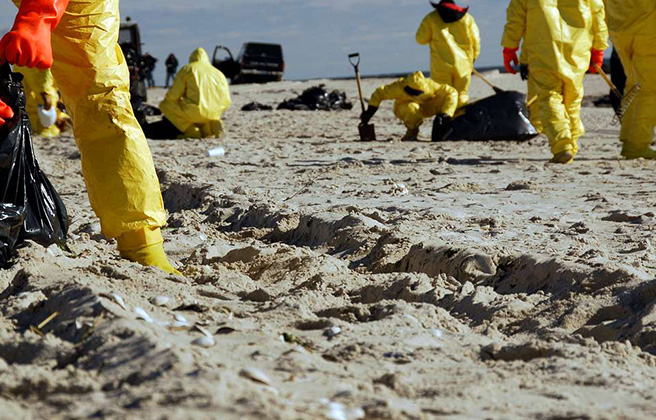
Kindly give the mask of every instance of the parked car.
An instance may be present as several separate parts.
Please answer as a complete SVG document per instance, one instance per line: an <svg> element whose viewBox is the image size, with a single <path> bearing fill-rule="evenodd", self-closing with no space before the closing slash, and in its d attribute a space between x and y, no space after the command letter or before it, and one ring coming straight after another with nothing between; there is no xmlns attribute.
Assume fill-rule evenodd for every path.
<svg viewBox="0 0 656 420"><path fill-rule="evenodd" d="M253 83L264 83L282 80L285 66L282 48L280 44L260 43L251 42L244 43L236 59L228 48L223 46L216 46L213 57L213 65L225 74L225 76L231 80L232 84Z"/></svg>
<svg viewBox="0 0 656 420"><path fill-rule="evenodd" d="M142 52L142 46L138 23L129 20L120 24L119 39L119 43L124 55L129 69L130 77L130 87L131 101L134 110L140 109L143 103L147 102L147 90L145 82L147 73L147 64Z"/></svg>

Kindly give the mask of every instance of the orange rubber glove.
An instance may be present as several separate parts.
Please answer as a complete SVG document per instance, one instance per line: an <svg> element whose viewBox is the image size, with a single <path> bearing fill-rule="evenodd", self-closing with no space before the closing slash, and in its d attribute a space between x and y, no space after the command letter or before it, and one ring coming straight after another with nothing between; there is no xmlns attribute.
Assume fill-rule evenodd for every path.
<svg viewBox="0 0 656 420"><path fill-rule="evenodd" d="M597 66L601 67L603 66L604 56L604 52L605 51L601 50L592 49L591 52L591 59L589 71L590 73L594 74L598 73L594 65L599 65Z"/></svg>
<svg viewBox="0 0 656 420"><path fill-rule="evenodd" d="M0 101L0 127L4 126L6 124L6 120L9 120L14 117L14 113L12 109L12 108L7 105L1 100Z"/></svg>
<svg viewBox="0 0 656 420"><path fill-rule="evenodd" d="M517 55L518 48L510 49L512 48L504 48L503 52L504 62L504 66L507 72L513 74L517 74L517 72L512 66L512 64L519 66L519 61Z"/></svg>
<svg viewBox="0 0 656 420"><path fill-rule="evenodd" d="M53 62L51 40L51 34L61 19L68 5L69 0L23 0L16 17L11 31L0 40L0 63L6 61L23 67L36 68L43 70L51 67Z"/></svg>

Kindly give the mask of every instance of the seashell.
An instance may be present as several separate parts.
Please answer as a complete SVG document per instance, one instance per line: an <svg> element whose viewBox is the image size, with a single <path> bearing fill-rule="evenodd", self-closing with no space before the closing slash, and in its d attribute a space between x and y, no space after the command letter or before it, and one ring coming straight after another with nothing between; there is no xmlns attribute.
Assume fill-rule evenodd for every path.
<svg viewBox="0 0 656 420"><path fill-rule="evenodd" d="M125 310L127 310L127 306L121 296L115 293L111 293L110 295L112 299L117 304L122 308Z"/></svg>
<svg viewBox="0 0 656 420"><path fill-rule="evenodd" d="M151 316L143 309L139 307L135 307L133 311L137 314L137 318L145 321L148 323L152 323L154 322Z"/></svg>
<svg viewBox="0 0 656 420"><path fill-rule="evenodd" d="M271 385L271 381L266 374L259 370L254 368L245 368L240 371L240 376L244 377L253 381L266 385Z"/></svg>
<svg viewBox="0 0 656 420"><path fill-rule="evenodd" d="M216 345L216 344L215 340L211 337L205 335L193 341L192 344L201 347L206 348L210 348Z"/></svg>
<svg viewBox="0 0 656 420"><path fill-rule="evenodd" d="M167 296L157 296L150 300L153 305L161 307L166 305L170 302L171 298Z"/></svg>
<svg viewBox="0 0 656 420"><path fill-rule="evenodd" d="M338 335L342 332L341 328L336 326L332 326L334 327L329 328L324 331L323 335L329 339L331 339Z"/></svg>
<svg viewBox="0 0 656 420"><path fill-rule="evenodd" d="M220 327L216 332L217 335L226 335L231 334L237 331L238 330L228 327Z"/></svg>
<svg viewBox="0 0 656 420"><path fill-rule="evenodd" d="M193 327L204 335L208 337L212 337L213 336L208 330L197 324Z"/></svg>
<svg viewBox="0 0 656 420"><path fill-rule="evenodd" d="M438 339L443 337L443 333L442 330L438 329L431 329L431 332L435 338L439 338Z"/></svg>

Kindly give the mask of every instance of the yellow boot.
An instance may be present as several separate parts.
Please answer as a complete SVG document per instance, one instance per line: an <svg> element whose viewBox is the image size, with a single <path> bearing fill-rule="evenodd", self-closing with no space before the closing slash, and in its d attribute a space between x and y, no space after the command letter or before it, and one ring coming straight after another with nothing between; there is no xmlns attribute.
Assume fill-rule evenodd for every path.
<svg viewBox="0 0 656 420"><path fill-rule="evenodd" d="M401 141L417 141L418 139L419 132L419 128L416 128L412 129L408 128L405 134L402 138Z"/></svg>
<svg viewBox="0 0 656 420"><path fill-rule="evenodd" d="M158 268L165 272L177 275L182 274L174 268L169 261L163 249L163 240L160 228L143 228L138 230L126 233L117 238L119 252L122 258L144 265Z"/></svg>
<svg viewBox="0 0 656 420"><path fill-rule="evenodd" d="M568 164L574 161L574 156L575 156L573 152L569 150L565 150L554 155L554 156L550 161L551 163L562 164Z"/></svg>
<svg viewBox="0 0 656 420"><path fill-rule="evenodd" d="M649 159L656 159L656 151L648 146L644 148L638 148L634 146L631 146L625 143L622 149L621 155L628 159L636 159L640 158Z"/></svg>
<svg viewBox="0 0 656 420"><path fill-rule="evenodd" d="M178 139L199 139L203 138L202 135L201 129L197 126L195 125L191 125L188 129L184 131L184 133L178 136Z"/></svg>

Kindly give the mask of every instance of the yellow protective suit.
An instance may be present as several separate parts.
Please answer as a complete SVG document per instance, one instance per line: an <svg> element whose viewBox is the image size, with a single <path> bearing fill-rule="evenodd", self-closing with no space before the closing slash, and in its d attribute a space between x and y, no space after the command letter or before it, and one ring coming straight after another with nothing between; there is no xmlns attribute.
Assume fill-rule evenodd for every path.
<svg viewBox="0 0 656 420"><path fill-rule="evenodd" d="M431 55L431 79L441 84L446 84L455 88L459 94L459 106L465 105L469 100L468 92L471 81L471 76L474 63L480 53L480 36L478 27L473 17L468 13L459 21L451 23L445 23L437 11L433 11L426 16L421 23L416 34L416 41L421 45L429 44Z"/></svg>
<svg viewBox="0 0 656 420"><path fill-rule="evenodd" d="M628 108L623 118L620 138L623 143L622 154L628 158L642 157L656 159L656 152L648 146L654 141L654 130L656 123L656 0L605 0L609 27L611 39L620 57L627 76L626 92L627 92L637 83L641 84L641 89Z"/></svg>
<svg viewBox="0 0 656 420"><path fill-rule="evenodd" d="M591 49L604 50L608 47L608 33L605 21L605 12L602 0L511 0L507 12L507 20L502 41L503 47L516 49L524 37L523 47L534 89L537 89L538 99L537 107L544 132L549 139L553 154L558 155L564 152L570 152L574 156L578 151L578 140L585 132L580 116L580 110L583 97L583 79L590 65Z"/></svg>
<svg viewBox="0 0 656 420"><path fill-rule="evenodd" d="M13 70L20 73L24 76L23 85L26 97L26 108L30 121L33 133L48 138L58 137L60 134L60 129L54 124L49 127L43 127L38 116L38 105L43 104L43 99L41 93L44 92L49 96L52 102L52 106L56 107L59 97L52 74L50 70L41 70L22 67L14 66Z"/></svg>
<svg viewBox="0 0 656 420"><path fill-rule="evenodd" d="M159 183L149 147L130 105L129 72L118 42L119 30L119 0L71 0L64 15L52 35L54 64L51 69L74 125L74 134L81 156L82 169L91 205L100 220L103 234L109 238L117 238L122 256L138 262L156 265L166 271L175 272L163 253L160 227L166 224L166 216ZM139 248L153 247L158 248L157 256L148 261L132 256ZM19 0L13 0L19 6Z"/></svg>
<svg viewBox="0 0 656 420"><path fill-rule="evenodd" d="M160 108L164 116L179 130L186 135L192 137L218 137L222 132L221 115L231 106L231 101L228 83L223 73L211 65L206 51L202 48L198 48L191 54L188 65L184 66L177 74L173 84L160 104Z"/></svg>
<svg viewBox="0 0 656 420"><path fill-rule="evenodd" d="M458 105L458 93L456 89L446 84L440 84L430 79L425 78L422 72L416 72L387 85L383 86L377 89L370 98L369 105L378 108L383 100L394 100L394 113L396 117L403 121L406 127L411 130L419 128L425 118L429 118L439 114L445 114L452 117ZM406 86L424 93L418 96L411 96L405 90Z"/></svg>

